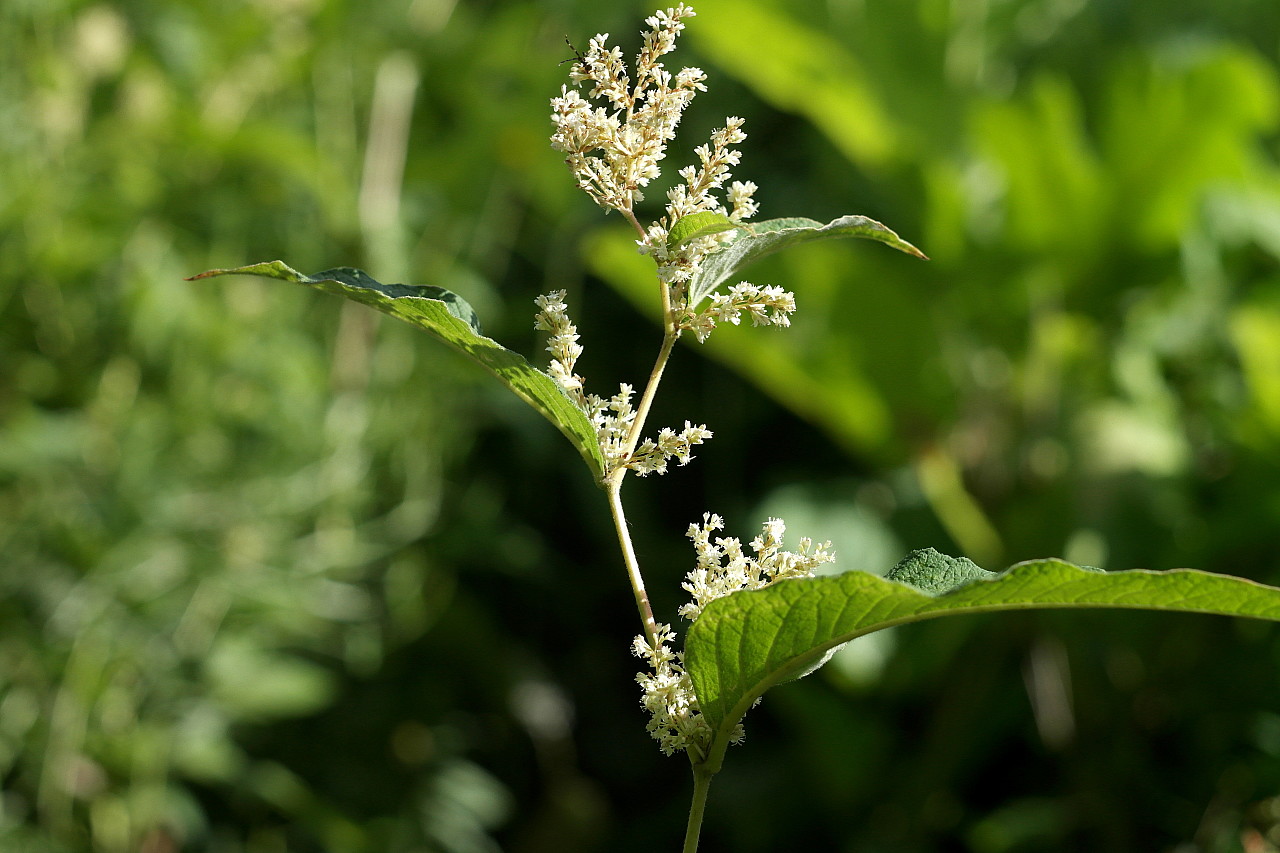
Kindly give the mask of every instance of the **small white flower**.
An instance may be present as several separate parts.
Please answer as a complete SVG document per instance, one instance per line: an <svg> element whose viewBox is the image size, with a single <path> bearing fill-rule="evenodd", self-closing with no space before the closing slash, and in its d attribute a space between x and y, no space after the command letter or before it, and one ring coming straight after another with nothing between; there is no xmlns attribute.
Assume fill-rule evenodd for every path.
<svg viewBox="0 0 1280 853"><path fill-rule="evenodd" d="M677 433L668 427L662 429L656 442L651 439L645 439L633 453L625 464L641 477L651 473L666 474L668 459L675 458L680 465L686 465L693 457L690 452L692 446L701 444L712 437L713 433L703 425L694 426L686 420L683 431Z"/></svg>
<svg viewBox="0 0 1280 853"><path fill-rule="evenodd" d="M801 539L799 551L791 552L781 550L785 526L781 520L770 518L763 526L761 534L749 543L754 556L748 556L737 538L711 538L711 532L723 528L723 521L717 516L705 514L702 526L691 525L687 535L694 542L698 565L688 574L683 587L692 596L692 601L679 609L680 615L695 621L709 602L741 589L759 589L781 579L797 577L811 577L818 566L833 560L829 542L816 546L808 539Z"/></svg>

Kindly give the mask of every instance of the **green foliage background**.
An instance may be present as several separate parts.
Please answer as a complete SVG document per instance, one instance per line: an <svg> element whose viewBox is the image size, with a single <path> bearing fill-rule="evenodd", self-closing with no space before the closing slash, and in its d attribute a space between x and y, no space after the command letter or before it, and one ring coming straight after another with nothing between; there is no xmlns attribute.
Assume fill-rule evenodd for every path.
<svg viewBox="0 0 1280 853"><path fill-rule="evenodd" d="M101 2L11 0L0 10L0 541L0 849L22 853L635 850L673 847L683 827L688 770L646 740L626 646L637 625L602 503L575 451L531 410L442 346L365 308L261 279L180 280L203 269L281 258L302 271L358 265L382 280L440 284L472 302L492 337L533 357L532 297L565 286L588 348L581 369L597 392L644 378L659 340L629 237L574 190L547 140L547 103L564 78L565 41L610 31L632 53L647 5L465 0ZM909 549L931 545L993 568L1044 555L1112 568L1192 566L1280 584L1280 12L1272 0L830 0L702 0L677 62L706 67L712 90L695 101L672 171L726 114L747 117L742 178L759 183L763 217L872 215L930 253L928 265L865 242L814 245L765 261L752 277L796 290L801 309L791 331L722 329L705 348L680 347L655 423L706 422L717 433L692 466L627 486L629 509L658 608L673 616L692 554L680 533L709 510L746 538L767 515L786 517L793 534L835 539L842 569L884 570ZM1273 850L1280 844L1280 638L1270 626L1208 617L1114 613L1047 613L940 621L860 640L818 675L770 693L712 789L706 851Z"/></svg>

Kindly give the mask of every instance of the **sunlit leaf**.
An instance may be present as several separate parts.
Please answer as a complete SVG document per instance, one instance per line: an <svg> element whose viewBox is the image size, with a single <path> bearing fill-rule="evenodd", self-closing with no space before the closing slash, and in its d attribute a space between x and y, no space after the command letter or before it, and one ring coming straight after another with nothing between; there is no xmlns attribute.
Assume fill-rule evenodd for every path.
<svg viewBox="0 0 1280 853"><path fill-rule="evenodd" d="M734 222L723 214L710 211L703 211L680 218L671 228L668 233L667 246L673 249L691 240L744 227Z"/></svg>
<svg viewBox="0 0 1280 853"><path fill-rule="evenodd" d="M331 269L310 276L299 273L279 260L236 268L211 270L187 279L194 280L226 275L255 275L293 282L354 300L417 326L476 361L556 426L577 449L598 481L604 474L604 461L593 427L586 417L565 395L550 376L534 367L520 355L482 335L474 310L458 295L439 287L380 283L361 270L347 267Z"/></svg>
<svg viewBox="0 0 1280 853"><path fill-rule="evenodd" d="M838 575L784 581L761 590L734 593L711 603L689 630L684 656L702 711L717 734L719 755L729 734L751 705L770 687L812 671L834 647L881 629L941 616L1037 608L1116 608L1178 611L1248 617L1280 621L1280 589L1247 580L1193 570L1103 572L1052 559L1024 562L998 574L930 550L915 552L884 578L858 570Z"/></svg>

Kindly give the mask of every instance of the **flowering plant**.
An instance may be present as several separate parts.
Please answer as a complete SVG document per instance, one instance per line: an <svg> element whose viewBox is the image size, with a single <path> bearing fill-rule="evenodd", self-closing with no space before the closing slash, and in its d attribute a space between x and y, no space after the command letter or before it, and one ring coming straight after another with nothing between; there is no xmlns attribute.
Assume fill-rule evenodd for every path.
<svg viewBox="0 0 1280 853"><path fill-rule="evenodd" d="M745 136L742 119L730 116L695 153L698 163L681 168L659 219L643 225L635 209L656 180L684 113L708 79L697 67L671 72L663 64L694 11L684 4L651 15L632 69L602 33L573 59L569 82L552 101L552 147L563 155L577 185L606 212L616 211L633 227L639 252L653 259L664 336L643 391L623 381L609 398L589 392L577 364L584 350L561 289L536 298L535 328L548 333L546 372L482 334L475 313L461 297L439 287L380 283L361 271L343 266L307 276L278 261L201 273L195 279L239 273L277 278L354 299L419 327L478 363L548 419L577 449L608 502L642 627L630 648L648 667L637 676L650 733L667 756L684 751L693 769L694 787L684 851L696 850L711 778L720 771L727 746L742 740L742 718L770 687L811 673L844 644L879 629L945 615L1034 607L1110 607L1179 610L1280 620L1280 589L1194 570L1105 572L1052 559L1025 562L998 574L928 549L911 553L883 577L863 571L818 575L834 558L829 545L802 538L795 551L783 550L784 522L772 517L745 547L738 538L717 536L725 521L710 512L686 530L696 555L683 587L692 597L677 613L690 623L682 649L671 624L654 617L624 511L621 490L627 474L665 474L671 459L684 466L714 433L703 424L661 429L655 438L643 438L650 409L677 340L687 332L703 343L719 323L787 327L798 304L792 292L742 281L721 289L740 269L777 250L818 239L856 237L872 239L921 259L925 255L878 221L852 214L824 224L809 219L785 218L749 223L758 211L755 183L731 180Z"/></svg>

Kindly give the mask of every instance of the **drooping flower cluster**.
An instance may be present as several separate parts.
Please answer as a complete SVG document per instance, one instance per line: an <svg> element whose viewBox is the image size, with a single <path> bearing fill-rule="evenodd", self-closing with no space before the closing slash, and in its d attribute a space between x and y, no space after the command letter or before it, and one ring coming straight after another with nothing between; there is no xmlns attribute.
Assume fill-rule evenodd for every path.
<svg viewBox="0 0 1280 853"><path fill-rule="evenodd" d="M563 87L561 95L551 100L555 130L551 138L553 148L563 152L579 186L600 206L622 212L643 234L637 242L641 252L654 258L660 283L667 289L672 321L677 330L690 330L702 342L719 321L738 322L738 311L750 311L754 325L789 325L789 314L795 310L794 296L777 288L759 288L744 282L700 312L698 303L705 294L690 290L705 258L729 242L757 211L755 183L731 181L731 168L739 164L741 152L734 147L746 139L740 117L731 117L695 153L699 163L678 170L682 182L668 190L664 215L644 229L634 217L634 205L644 199L644 188L657 177L683 112L699 90L704 92L706 75L698 68L683 68L673 76L658 59L672 51L686 19L695 16L693 9L682 3L645 19L650 29L643 33L643 46L636 58L634 83L629 79L620 48L607 46L608 34L597 34L574 63L570 76L573 82L591 84L585 98L577 88ZM673 242L670 232L681 219L701 212L723 216L726 228Z"/></svg>
<svg viewBox="0 0 1280 853"><path fill-rule="evenodd" d="M785 524L779 519L770 518L749 545L752 554L748 554L737 538L712 538L712 532L723 529L723 520L716 514L705 514L701 525L692 523L687 532L697 553L697 564L682 587L692 595L692 601L679 609L680 615L694 622L710 602L740 590L759 589L784 579L812 577L816 567L834 560L829 542L817 544L806 538L800 540L798 552L782 551ZM668 756L681 749L692 751L697 759L705 756L712 732L701 715L691 681L683 666L683 654L670 648L676 637L669 625L659 625L655 643L639 635L633 642L633 653L648 661L652 672L636 675L642 690L642 706L652 715L646 728ZM743 735L740 725L731 740L738 742Z"/></svg>
<svg viewBox="0 0 1280 853"><path fill-rule="evenodd" d="M693 425L686 420L683 431L662 428L657 441L646 439L628 453L628 441L636 415L632 402L634 388L626 383L620 384L618 393L608 400L585 391L583 377L575 373L576 361L583 351L576 326L568 317L565 291L554 291L534 299L539 310L535 316L535 329L550 332L546 349L552 356L548 371L551 376L592 423L606 463L606 476L624 466L642 476L652 473L665 474L668 461L674 457L681 466L692 459L691 448L712 437L713 433L703 425Z"/></svg>

